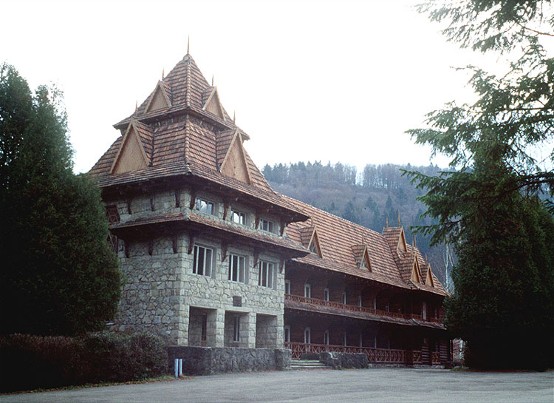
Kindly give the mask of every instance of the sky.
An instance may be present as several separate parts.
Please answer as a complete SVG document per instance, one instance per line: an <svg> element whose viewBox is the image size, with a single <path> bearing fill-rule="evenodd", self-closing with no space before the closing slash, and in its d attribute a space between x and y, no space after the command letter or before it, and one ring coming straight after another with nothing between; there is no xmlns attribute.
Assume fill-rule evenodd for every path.
<svg viewBox="0 0 554 403"><path fill-rule="evenodd" d="M367 164L447 165L449 159L439 156L432 160L430 149L415 144L405 130L423 127L426 113L439 109L448 101L466 99L472 95L466 85L469 76L453 68L479 62L477 56L445 41L438 26L416 11L414 7L420 0L222 1L121 0L103 1L3 0L0 9L3 16L0 26L0 62L12 64L34 89L41 84L55 84L64 94L76 172L87 172L120 134L111 126L132 113L154 89L163 72L168 73L187 52L187 48L208 81L213 79L225 109L251 138L244 146L260 169L266 164L316 161L348 164L361 169Z"/></svg>

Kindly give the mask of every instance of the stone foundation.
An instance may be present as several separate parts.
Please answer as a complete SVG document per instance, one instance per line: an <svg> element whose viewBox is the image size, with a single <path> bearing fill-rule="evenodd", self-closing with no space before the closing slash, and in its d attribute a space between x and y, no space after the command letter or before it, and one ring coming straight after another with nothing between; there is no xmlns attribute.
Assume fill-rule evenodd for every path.
<svg viewBox="0 0 554 403"><path fill-rule="evenodd" d="M190 375L208 375L231 372L245 372L290 369L291 359L291 351L287 349L279 349L259 348L255 349L245 348L222 348L200 347L189 347L175 346L168 349L169 364L168 364L170 373L173 373L174 363L175 358L183 358L183 374Z"/></svg>

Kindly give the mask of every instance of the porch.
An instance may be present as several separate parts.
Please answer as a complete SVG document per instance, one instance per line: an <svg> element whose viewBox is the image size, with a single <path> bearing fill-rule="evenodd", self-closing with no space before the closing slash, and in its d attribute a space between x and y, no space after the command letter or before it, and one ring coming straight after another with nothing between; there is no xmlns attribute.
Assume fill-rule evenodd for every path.
<svg viewBox="0 0 554 403"><path fill-rule="evenodd" d="M383 348L363 347L334 345L291 342L285 342L285 347L291 350L293 360L300 360L304 355L317 354L324 352L355 353L362 353L367 356L369 363L374 364L414 365L442 365L440 354L438 351L428 352L417 350L387 349Z"/></svg>

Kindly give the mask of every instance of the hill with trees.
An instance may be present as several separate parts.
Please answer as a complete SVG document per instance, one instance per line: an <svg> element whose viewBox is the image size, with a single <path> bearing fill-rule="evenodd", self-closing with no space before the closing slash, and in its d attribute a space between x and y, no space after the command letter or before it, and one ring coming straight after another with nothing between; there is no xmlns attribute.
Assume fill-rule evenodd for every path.
<svg viewBox="0 0 554 403"><path fill-rule="evenodd" d="M414 170L435 176L441 169L435 166L417 167L409 165L403 166L391 164L377 165L367 164L360 173L356 167L340 163L323 165L320 161L285 164L266 165L262 170L265 177L276 191L307 203L333 214L372 229L380 233L386 225L395 226L400 222L406 232L408 243L414 241L411 227L433 224L428 218L421 218L426 206L416 199L424 193L415 187L406 176L401 175L403 170ZM445 266L445 259L448 254L445 245L430 246L430 235L417 235L415 241L419 249L430 261L434 271L441 281L446 285Z"/></svg>

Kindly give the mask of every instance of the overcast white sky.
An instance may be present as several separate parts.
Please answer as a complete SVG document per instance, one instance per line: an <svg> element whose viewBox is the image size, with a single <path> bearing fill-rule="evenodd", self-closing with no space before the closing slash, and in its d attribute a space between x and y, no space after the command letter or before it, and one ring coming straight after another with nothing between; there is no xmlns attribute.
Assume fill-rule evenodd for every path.
<svg viewBox="0 0 554 403"><path fill-rule="evenodd" d="M438 28L412 7L421 0L327 1L52 1L4 0L1 5L0 60L13 64L32 87L53 82L64 91L72 142L75 152L75 171L87 171L120 134L111 125L131 114L153 89L165 69L166 74L186 54L187 39L190 35L190 52L207 79L214 77L223 105L231 115L236 111L236 123L251 136L246 148L260 169L267 163L307 161L338 162L358 166L387 163L426 165L432 162L445 167L446 159L430 160L430 150L415 145L405 130L422 126L426 112L439 108L447 101L469 96L465 86L467 76L450 68L468 64L474 56L445 41Z"/></svg>

